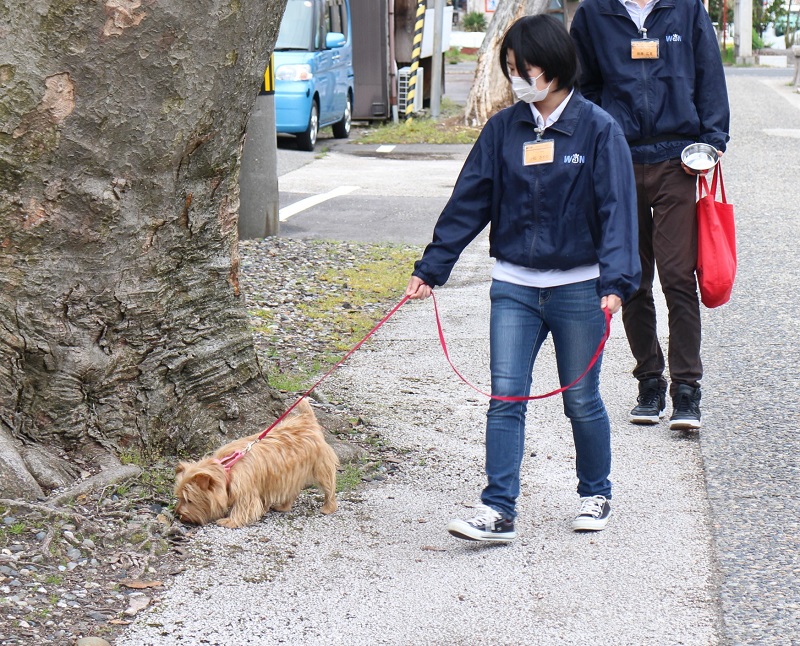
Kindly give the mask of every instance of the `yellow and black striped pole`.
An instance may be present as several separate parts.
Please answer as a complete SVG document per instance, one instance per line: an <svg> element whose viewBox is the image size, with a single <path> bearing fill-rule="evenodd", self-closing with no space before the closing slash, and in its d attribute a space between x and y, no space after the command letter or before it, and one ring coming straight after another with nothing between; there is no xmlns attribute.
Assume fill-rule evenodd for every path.
<svg viewBox="0 0 800 646"><path fill-rule="evenodd" d="M264 77L260 94L274 94L275 88L275 74L273 57L271 56L264 74Z"/></svg>
<svg viewBox="0 0 800 646"><path fill-rule="evenodd" d="M425 0L418 0L416 19L412 44L412 56L410 68L410 77L408 83L408 89L404 116L406 119L410 118L413 112L415 102L417 75L421 53L424 19L426 8L426 4ZM418 91L423 92L422 87Z"/></svg>

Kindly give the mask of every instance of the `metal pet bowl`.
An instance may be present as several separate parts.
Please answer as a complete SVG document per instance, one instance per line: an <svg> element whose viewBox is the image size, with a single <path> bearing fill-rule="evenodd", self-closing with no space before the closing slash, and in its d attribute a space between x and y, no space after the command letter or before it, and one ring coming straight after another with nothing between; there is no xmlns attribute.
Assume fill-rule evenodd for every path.
<svg viewBox="0 0 800 646"><path fill-rule="evenodd" d="M716 149L711 145L703 143L696 143L690 145L683 149L681 156L681 161L692 170L698 172L704 172L714 167L719 162L719 156Z"/></svg>

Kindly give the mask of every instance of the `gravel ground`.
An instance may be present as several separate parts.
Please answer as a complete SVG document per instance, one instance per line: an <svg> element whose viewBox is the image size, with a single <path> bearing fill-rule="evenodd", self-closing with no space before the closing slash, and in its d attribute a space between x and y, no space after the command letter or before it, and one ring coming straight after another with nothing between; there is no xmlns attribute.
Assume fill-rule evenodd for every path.
<svg viewBox="0 0 800 646"><path fill-rule="evenodd" d="M566 644L583 642L588 629L595 644L721 644L715 571L698 439L669 432L664 428L632 428L624 419L635 386L627 379L630 360L620 324L615 327L606 355L604 395L612 415L614 446L615 517L607 530L597 535L574 534L568 526L577 509L570 430L558 399L532 405L517 542L503 547L467 543L451 538L444 529L450 517L469 514L482 486L482 429L486 402L454 378L439 349L429 303L407 305L365 346L319 388L329 400L344 402L362 415L398 458L387 477L341 499L338 513L326 517L318 514L318 500L311 495L287 514L270 514L256 525L235 532L212 527L199 530L184 574L118 638L118 646L198 643L215 644ZM479 383L488 376L486 238L472 245L439 298L453 358ZM555 383L554 367L546 351L541 364L541 390Z"/></svg>
<svg viewBox="0 0 800 646"><path fill-rule="evenodd" d="M79 496L75 502L54 510L52 506L4 501L0 503L4 511L0 533L0 645L74 644L76 639L88 635L111 636L132 620L168 582L170 578L183 571L182 560L191 529L174 521L169 510L173 467L160 463L149 466L147 474L91 494Z"/></svg>

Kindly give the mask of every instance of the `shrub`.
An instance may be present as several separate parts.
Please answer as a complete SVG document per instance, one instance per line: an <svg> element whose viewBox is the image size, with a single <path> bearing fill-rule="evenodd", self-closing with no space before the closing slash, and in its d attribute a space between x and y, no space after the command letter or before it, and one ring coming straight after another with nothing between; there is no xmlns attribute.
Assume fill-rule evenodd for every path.
<svg viewBox="0 0 800 646"><path fill-rule="evenodd" d="M485 16L482 12L468 12L462 20L462 28L468 32L481 32L485 31L487 26Z"/></svg>
<svg viewBox="0 0 800 646"><path fill-rule="evenodd" d="M447 52L445 52L445 58L449 64L458 64L461 60L461 53L458 47L453 46L449 48Z"/></svg>
<svg viewBox="0 0 800 646"><path fill-rule="evenodd" d="M752 35L752 50L759 50L764 49L764 42L762 38L758 33L755 28L753 28Z"/></svg>

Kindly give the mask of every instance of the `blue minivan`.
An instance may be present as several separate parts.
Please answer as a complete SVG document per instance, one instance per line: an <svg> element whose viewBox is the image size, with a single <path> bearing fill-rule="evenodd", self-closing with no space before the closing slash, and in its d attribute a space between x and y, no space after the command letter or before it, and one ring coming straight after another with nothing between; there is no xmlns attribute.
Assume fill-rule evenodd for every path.
<svg viewBox="0 0 800 646"><path fill-rule="evenodd" d="M277 132L295 135L299 149L309 151L314 150L319 128L331 125L335 138L347 138L350 132L354 91L354 79L349 0L288 0L274 51L276 128Z"/></svg>

